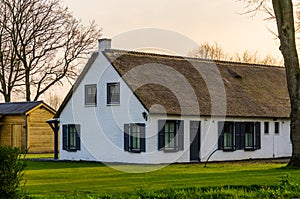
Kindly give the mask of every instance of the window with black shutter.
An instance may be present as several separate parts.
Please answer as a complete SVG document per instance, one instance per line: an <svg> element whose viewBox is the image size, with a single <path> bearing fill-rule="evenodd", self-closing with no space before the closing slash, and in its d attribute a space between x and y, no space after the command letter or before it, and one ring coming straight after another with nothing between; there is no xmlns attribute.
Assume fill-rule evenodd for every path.
<svg viewBox="0 0 300 199"><path fill-rule="evenodd" d="M76 124L68 124L62 126L63 130L63 150L70 151L76 151L81 149L80 144L80 125Z"/></svg>
<svg viewBox="0 0 300 199"><path fill-rule="evenodd" d="M261 147L261 135L260 122L219 122L218 125L218 136L219 134L218 143L218 149L221 150L227 151L242 150L253 150L260 149Z"/></svg>
<svg viewBox="0 0 300 199"><path fill-rule="evenodd" d="M158 148L159 150L170 151L174 151L184 150L184 121L180 120L159 120L158 123L158 131L159 129L158 138Z"/></svg>
<svg viewBox="0 0 300 199"><path fill-rule="evenodd" d="M116 83L108 83L107 86L107 104L110 105L119 105L120 103L120 83L118 82Z"/></svg>
<svg viewBox="0 0 300 199"><path fill-rule="evenodd" d="M218 124L219 134L218 149L223 150L231 151L234 150L234 122L219 122Z"/></svg>
<svg viewBox="0 0 300 199"><path fill-rule="evenodd" d="M252 122L247 122L242 124L246 127L243 129L245 129L243 133L245 134L245 150L253 150L255 149L254 145L255 147L255 138L254 123Z"/></svg>
<svg viewBox="0 0 300 199"><path fill-rule="evenodd" d="M145 139L145 124L139 123L132 123L130 124L124 124L124 149L125 151L134 152L146 152Z"/></svg>

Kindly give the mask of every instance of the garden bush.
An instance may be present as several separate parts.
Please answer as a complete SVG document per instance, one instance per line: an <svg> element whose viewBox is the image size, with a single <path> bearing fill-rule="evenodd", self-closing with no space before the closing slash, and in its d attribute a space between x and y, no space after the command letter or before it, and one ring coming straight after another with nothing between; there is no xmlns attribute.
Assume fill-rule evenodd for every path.
<svg viewBox="0 0 300 199"><path fill-rule="evenodd" d="M23 170L25 169L26 165L25 161L23 160L22 155L20 149L6 146L0 146L0 198L23 198L25 195L24 191L20 188L21 182L23 178Z"/></svg>

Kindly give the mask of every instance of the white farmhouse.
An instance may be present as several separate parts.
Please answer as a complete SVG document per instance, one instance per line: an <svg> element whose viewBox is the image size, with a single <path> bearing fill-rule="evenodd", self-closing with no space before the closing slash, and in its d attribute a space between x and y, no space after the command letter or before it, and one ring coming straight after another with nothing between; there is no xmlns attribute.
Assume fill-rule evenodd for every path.
<svg viewBox="0 0 300 199"><path fill-rule="evenodd" d="M148 53L125 51L111 49L111 39L100 39L99 44L99 52L93 54L55 116L60 120L61 141L60 146L60 160L88 160L106 162L135 163L150 164L180 162L205 161L211 156L209 161L239 160L244 159L287 157L291 156L290 127L290 108L284 68L280 67L199 59L193 58Z"/></svg>

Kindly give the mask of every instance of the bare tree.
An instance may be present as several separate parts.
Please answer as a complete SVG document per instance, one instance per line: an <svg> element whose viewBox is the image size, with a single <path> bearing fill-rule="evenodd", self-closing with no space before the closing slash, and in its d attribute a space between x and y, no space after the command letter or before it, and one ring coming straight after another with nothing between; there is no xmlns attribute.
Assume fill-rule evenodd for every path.
<svg viewBox="0 0 300 199"><path fill-rule="evenodd" d="M281 61L277 60L274 56L268 55L262 58L259 55L257 51L253 53L249 52L251 51L246 50L240 53L235 53L234 55L230 55L230 54L225 52L221 46L217 43L211 44L207 42L205 42L202 44L197 48L188 53L189 56L206 59L208 59L230 61L249 63L257 64L274 65L281 65Z"/></svg>
<svg viewBox="0 0 300 199"><path fill-rule="evenodd" d="M198 47L194 49L190 52L188 54L189 56L206 59L222 60L226 60L227 59L227 55L218 43L211 44L207 42L204 42Z"/></svg>
<svg viewBox="0 0 300 199"><path fill-rule="evenodd" d="M87 26L83 26L80 22L73 17L68 10L61 5L59 0L47 0L43 1L37 0L0 0L1 7L0 24L10 39L10 44L13 53L5 59L12 60L16 60L15 67L10 66L11 70L16 71L16 67L20 69L18 77L24 77L20 80L16 79L18 83L12 86L21 86L25 88L26 93L25 97L27 101L36 100L51 87L65 79L74 79L77 75L77 67L81 60L87 57L90 52L94 48L95 40L99 38L102 32L97 28L94 22ZM4 18L2 13L5 13L6 18Z"/></svg>
<svg viewBox="0 0 300 199"><path fill-rule="evenodd" d="M48 94L45 100L45 102L49 104L50 106L51 107L56 110L58 110L58 109L60 106L63 100L61 96L60 96L56 93L55 93L52 92Z"/></svg>
<svg viewBox="0 0 300 199"><path fill-rule="evenodd" d="M3 96L5 101L7 102L11 101L11 97L13 92L14 87L19 85L20 81L24 76L24 72L21 68L20 62L17 58L16 54L13 49L12 40L6 30L6 29L7 28L2 25L4 21L8 20L8 16L6 14L5 9L6 11L6 6L2 4L0 4L0 10L1 14L0 21L0 92Z"/></svg>
<svg viewBox="0 0 300 199"><path fill-rule="evenodd" d="M252 10L257 11L262 10L268 13L271 17L275 18L277 26L278 36L280 41L280 45L279 49L283 56L284 60L284 64L286 71L287 82L289 95L290 96L291 112L290 118L291 120L290 128L292 145L292 157L289 163L289 165L300 167L300 72L298 55L296 43L296 35L294 11L294 6L292 0L245 0L249 6L255 6Z"/></svg>

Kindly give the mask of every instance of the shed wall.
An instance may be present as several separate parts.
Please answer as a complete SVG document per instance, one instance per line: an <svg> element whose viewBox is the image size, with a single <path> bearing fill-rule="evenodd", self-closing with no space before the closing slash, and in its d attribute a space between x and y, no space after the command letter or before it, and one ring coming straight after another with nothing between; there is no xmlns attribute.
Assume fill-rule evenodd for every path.
<svg viewBox="0 0 300 199"><path fill-rule="evenodd" d="M28 140L28 152L31 153L52 153L54 148L54 134L51 128L46 122L48 120L52 118L53 118L54 114L43 107L42 106L38 108L33 110L27 117Z"/></svg>
<svg viewBox="0 0 300 199"><path fill-rule="evenodd" d="M2 117L0 128L0 144L2 145L16 147L23 149L24 149L24 120L23 116L18 116L6 116Z"/></svg>

